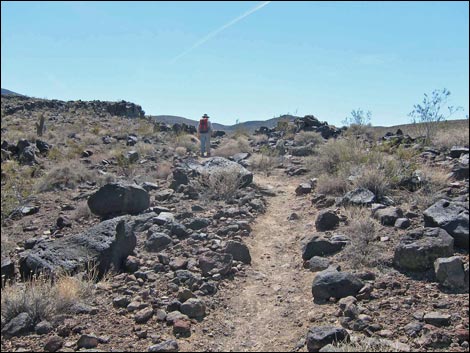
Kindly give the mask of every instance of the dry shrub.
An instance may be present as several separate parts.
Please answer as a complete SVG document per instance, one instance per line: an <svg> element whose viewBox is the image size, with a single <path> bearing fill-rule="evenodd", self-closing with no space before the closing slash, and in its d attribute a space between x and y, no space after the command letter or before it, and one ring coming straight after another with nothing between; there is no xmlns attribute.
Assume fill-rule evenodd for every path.
<svg viewBox="0 0 470 353"><path fill-rule="evenodd" d="M267 142L269 139L267 135L261 134L263 135L254 135L252 139L255 144L259 144Z"/></svg>
<svg viewBox="0 0 470 353"><path fill-rule="evenodd" d="M316 157L308 160L311 164L306 166L316 177L322 174L339 175L350 175L350 169L366 162L368 158L368 150L359 140L352 138L345 138L343 139L329 139L326 143L319 146Z"/></svg>
<svg viewBox="0 0 470 353"><path fill-rule="evenodd" d="M440 167L433 167L427 164L422 166L415 172L421 178L421 188L410 195L414 204L415 204L423 209L427 208L440 199L442 195L441 191L447 187L452 180L448 171Z"/></svg>
<svg viewBox="0 0 470 353"><path fill-rule="evenodd" d="M468 124L462 128L448 128L450 129L440 131L432 138L431 143L432 145L445 150L450 150L454 146L469 146L469 128Z"/></svg>
<svg viewBox="0 0 470 353"><path fill-rule="evenodd" d="M349 222L345 232L350 236L351 242L343 251L340 256L344 260L353 268L370 267L380 266L384 261L384 245L380 242L377 230L378 225L370 216L370 210L363 208L359 208L353 207L346 210Z"/></svg>
<svg viewBox="0 0 470 353"><path fill-rule="evenodd" d="M324 174L318 177L316 190L318 193L328 195L341 196L345 194L351 188L348 182L345 178L338 176L330 176Z"/></svg>
<svg viewBox="0 0 470 353"><path fill-rule="evenodd" d="M251 152L251 148L248 141L246 137L242 136L239 136L235 139L231 139L227 140L224 144L215 150L214 153L217 156L226 157L226 158L234 155L238 153L247 152Z"/></svg>
<svg viewBox="0 0 470 353"><path fill-rule="evenodd" d="M268 175L270 174L272 170L278 166L280 162L280 157L272 156L266 154L260 153L258 154L253 154L250 160L250 165L253 170L258 171L264 173Z"/></svg>
<svg viewBox="0 0 470 353"><path fill-rule="evenodd" d="M184 147L189 151L193 152L197 152L198 151L200 146L200 142L195 136L188 134L177 134L179 135L175 135L172 144L174 148L180 147Z"/></svg>
<svg viewBox="0 0 470 353"><path fill-rule="evenodd" d="M184 147L177 147L175 150L176 154L181 157L185 156L187 153L187 149Z"/></svg>
<svg viewBox="0 0 470 353"><path fill-rule="evenodd" d="M304 146L310 144L313 146L317 146L324 142L324 141L323 137L319 133L311 131L302 131L297 134L296 134L294 139L298 146Z"/></svg>
<svg viewBox="0 0 470 353"><path fill-rule="evenodd" d="M56 277L54 281L42 276L23 282L7 283L4 289L2 287L1 310L2 321L7 322L23 312L25 312L29 314L34 323L49 319L56 315L66 313L72 305L92 296L94 285L96 278L94 271L90 274L72 277L65 275L60 275Z"/></svg>
<svg viewBox="0 0 470 353"><path fill-rule="evenodd" d="M364 188L369 190L374 193L379 200L388 194L390 190L390 184L389 180L385 174L383 170L371 169L367 169L358 177L354 181L354 186L357 188Z"/></svg>
<svg viewBox="0 0 470 353"><path fill-rule="evenodd" d="M101 180L97 173L86 168L86 166L77 161L73 161L57 165L49 172L40 179L37 184L37 191L42 192L51 191L59 189L60 190L68 188L72 189L81 183L86 182L100 182Z"/></svg>
<svg viewBox="0 0 470 353"><path fill-rule="evenodd" d="M219 169L210 173L201 175L201 183L202 187L201 194L203 200L219 200L232 201L242 185L242 177L236 167L228 167L225 169Z"/></svg>
<svg viewBox="0 0 470 353"><path fill-rule="evenodd" d="M81 202L75 210L72 217L75 220L79 220L88 219L92 217L92 213L86 201L82 202Z"/></svg>
<svg viewBox="0 0 470 353"><path fill-rule="evenodd" d="M139 141L136 145L132 147L132 148L138 152L140 157L143 158L150 157L154 156L156 152L156 148L151 144Z"/></svg>
<svg viewBox="0 0 470 353"><path fill-rule="evenodd" d="M364 337L356 337L347 342L345 341L332 344L334 352L395 352L399 351L394 343L391 341L380 339L375 339Z"/></svg>
<svg viewBox="0 0 470 353"><path fill-rule="evenodd" d="M170 162L164 161L157 165L156 176L156 178L166 180L171 173L172 175L172 169L173 165Z"/></svg>

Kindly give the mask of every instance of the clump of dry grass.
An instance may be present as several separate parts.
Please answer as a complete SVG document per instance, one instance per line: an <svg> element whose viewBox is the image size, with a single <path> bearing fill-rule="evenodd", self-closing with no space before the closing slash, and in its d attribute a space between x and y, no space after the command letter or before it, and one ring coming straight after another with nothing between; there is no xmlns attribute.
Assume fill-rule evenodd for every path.
<svg viewBox="0 0 470 353"><path fill-rule="evenodd" d="M427 164L420 166L416 173L421 178L421 188L410 195L413 201L413 203L423 209L427 208L440 199L442 194L441 191L447 187L453 179L450 177L449 172L442 168L435 166L433 167Z"/></svg>
<svg viewBox="0 0 470 353"><path fill-rule="evenodd" d="M157 165L157 167L155 175L157 179L165 179L165 181L168 177L168 176L172 174L172 170L173 166L170 162L164 161Z"/></svg>
<svg viewBox="0 0 470 353"><path fill-rule="evenodd" d="M258 153L251 156L250 163L251 169L269 175L273 169L279 165L281 161L281 157L267 154L263 153Z"/></svg>
<svg viewBox="0 0 470 353"><path fill-rule="evenodd" d="M180 147L184 147L189 151L193 152L197 152L199 150L200 142L196 137L190 134L178 134L173 137L171 143L174 148Z"/></svg>
<svg viewBox="0 0 470 353"><path fill-rule="evenodd" d="M10 160L2 163L1 172L1 220L3 224L6 217L11 214L12 211L20 205L26 202L34 193L33 187L34 183L33 175L37 175L36 167L18 165L18 161Z"/></svg>
<svg viewBox="0 0 470 353"><path fill-rule="evenodd" d="M70 161L72 162L67 162L57 165L53 168L38 181L36 188L39 192L42 192L65 189L67 188L72 189L84 182L101 182L101 178L97 173L86 168L86 166L77 161Z"/></svg>
<svg viewBox="0 0 470 353"><path fill-rule="evenodd" d="M324 141L323 137L319 133L311 131L302 131L295 135L294 140L298 146L304 146L310 144L313 146L317 146L324 142Z"/></svg>
<svg viewBox="0 0 470 353"><path fill-rule="evenodd" d="M393 342L385 340L379 339L374 339L363 337L365 338L358 338L352 339L348 342L344 341L332 344L335 352L398 352L397 347L395 347Z"/></svg>
<svg viewBox="0 0 470 353"><path fill-rule="evenodd" d="M226 169L217 170L208 174L201 175L201 200L211 200L215 199L228 201L232 201L242 185L242 177L239 173L237 167L229 167Z"/></svg>
<svg viewBox="0 0 470 353"><path fill-rule="evenodd" d="M89 274L73 277L65 275L59 275L53 280L41 276L25 282L21 282L7 283L4 289L2 287L1 304L1 311L2 321L7 322L23 312L28 313L34 323L49 319L56 315L65 313L75 304L93 295L96 276L93 271Z"/></svg>
<svg viewBox="0 0 470 353"><path fill-rule="evenodd" d="M184 147L177 147L175 150L176 154L181 157L185 156L187 153L187 149Z"/></svg>
<svg viewBox="0 0 470 353"><path fill-rule="evenodd" d="M248 139L244 136L239 136L234 139L229 139L222 145L214 151L214 155L224 157L229 157L234 155L238 153L247 152L251 152L251 148Z"/></svg>
<svg viewBox="0 0 470 353"><path fill-rule="evenodd" d="M374 193L377 199L381 199L389 193L390 189L390 184L389 180L385 174L383 170L373 169L367 169L358 177L354 181L354 186L357 188L364 188L369 190Z"/></svg>
<svg viewBox="0 0 470 353"><path fill-rule="evenodd" d="M354 208L356 207L346 209L348 220L348 225L346 229L346 233L350 237L351 242L342 252L340 256L344 260L353 268L370 267L380 266L384 261L384 246L379 240L377 224L370 216L370 210L363 208Z"/></svg>
<svg viewBox="0 0 470 353"><path fill-rule="evenodd" d="M329 176L324 174L318 177L316 190L318 193L328 195L341 196L345 194L351 188L348 182L345 178L337 176Z"/></svg>

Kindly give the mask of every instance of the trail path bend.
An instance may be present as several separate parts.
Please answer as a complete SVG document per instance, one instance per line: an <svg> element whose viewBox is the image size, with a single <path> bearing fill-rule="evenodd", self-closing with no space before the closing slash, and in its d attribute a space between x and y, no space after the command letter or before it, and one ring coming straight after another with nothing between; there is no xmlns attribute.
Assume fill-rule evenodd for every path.
<svg viewBox="0 0 470 353"><path fill-rule="evenodd" d="M222 287L216 297L218 304L202 322L196 326L196 330L189 339L180 341L180 351L263 351L269 352L286 351L293 351L299 341L306 335L308 328L307 314L312 308L311 286L313 274L302 268L300 244L301 238L312 231L314 218L310 209L310 204L307 199L295 197L295 189L300 181L280 176L263 177L258 175L254 181L260 186L273 186L277 193L275 197L269 197L267 211L252 224L252 236L244 240L250 250L252 261L251 267L247 269L245 277L238 276L232 281ZM301 215L301 219L296 221L288 221L288 217L293 211Z"/></svg>

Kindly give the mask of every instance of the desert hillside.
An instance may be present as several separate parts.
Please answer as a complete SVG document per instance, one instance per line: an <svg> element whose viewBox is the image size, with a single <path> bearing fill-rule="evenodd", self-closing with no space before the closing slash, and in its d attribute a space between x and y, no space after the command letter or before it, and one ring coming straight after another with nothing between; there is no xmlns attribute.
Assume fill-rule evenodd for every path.
<svg viewBox="0 0 470 353"><path fill-rule="evenodd" d="M228 129L225 134L215 132L211 142L212 157L199 157L199 143L194 126L184 121L174 124L147 116L140 105L131 102L61 101L1 95L1 248L2 258L1 351L141 351L158 352L183 351L441 351L462 352L469 351L469 147L468 120L433 126L433 134L425 140L416 124L390 128L363 126L337 128L310 115L256 125L256 129Z"/></svg>

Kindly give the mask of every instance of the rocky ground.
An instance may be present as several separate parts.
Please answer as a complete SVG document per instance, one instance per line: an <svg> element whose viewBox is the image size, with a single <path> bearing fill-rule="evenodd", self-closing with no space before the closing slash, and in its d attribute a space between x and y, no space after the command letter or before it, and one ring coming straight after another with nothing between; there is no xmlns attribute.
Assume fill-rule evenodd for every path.
<svg viewBox="0 0 470 353"><path fill-rule="evenodd" d="M360 350L379 351L469 351L468 269L468 144L447 149L426 146L401 132L387 134L379 140L368 139L358 153L374 153L408 162L413 168L412 173L400 175L394 170L385 196L376 182L360 185L361 175L350 174L345 191L325 193L326 182L331 183L340 174L315 175L322 165L322 146L340 146L347 133L309 116L277 129L262 129L246 139L250 150L235 150L226 157L197 158L197 142L186 126L168 127L145 120L139 106L130 103L34 101L25 98L2 98L2 278L7 281L2 289L2 351L178 351L335 351L330 344L339 338ZM35 273L56 274L65 268L69 274L79 274L95 266L97 281L92 281L91 293L61 310L29 310L17 297L31 289L20 279ZM238 137L217 136L212 146L216 155L230 144L244 145ZM36 123L45 114L47 128L39 138ZM444 175L442 184L428 177L426 173ZM421 202L425 188L438 184L424 195L431 198Z"/></svg>

